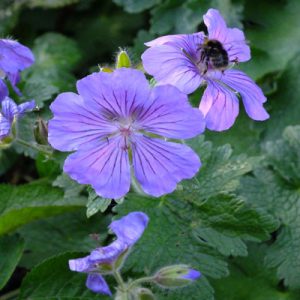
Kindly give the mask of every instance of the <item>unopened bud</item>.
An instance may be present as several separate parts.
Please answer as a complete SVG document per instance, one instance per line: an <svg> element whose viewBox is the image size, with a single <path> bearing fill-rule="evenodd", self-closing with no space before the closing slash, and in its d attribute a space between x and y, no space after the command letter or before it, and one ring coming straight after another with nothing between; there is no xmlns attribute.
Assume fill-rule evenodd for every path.
<svg viewBox="0 0 300 300"><path fill-rule="evenodd" d="M129 68L131 67L131 62L128 53L124 50L120 50L118 54L117 53L116 64L116 69L124 67Z"/></svg>
<svg viewBox="0 0 300 300"><path fill-rule="evenodd" d="M34 129L34 135L37 143L43 145L48 145L48 127L46 123L43 119L39 118L38 119L36 122Z"/></svg>
<svg viewBox="0 0 300 300"><path fill-rule="evenodd" d="M151 290L144 288L139 288L135 290L135 299L138 300L154 300L156 299L154 295Z"/></svg>
<svg viewBox="0 0 300 300"><path fill-rule="evenodd" d="M163 287L169 288L182 287L187 285L201 276L201 274L199 271L192 269L187 265L172 265L174 266L169 266L165 267L158 271L154 277L154 282Z"/></svg>

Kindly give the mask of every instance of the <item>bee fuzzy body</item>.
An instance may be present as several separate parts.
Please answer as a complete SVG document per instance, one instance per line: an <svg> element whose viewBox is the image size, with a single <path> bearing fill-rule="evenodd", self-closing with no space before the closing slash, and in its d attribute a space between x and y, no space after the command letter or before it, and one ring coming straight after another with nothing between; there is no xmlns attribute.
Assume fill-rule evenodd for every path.
<svg viewBox="0 0 300 300"><path fill-rule="evenodd" d="M206 68L203 73L205 74L210 66L213 69L224 70L228 67L229 63L229 59L227 51L225 50L220 42L216 40L208 40L198 48L201 50L200 61L200 62L205 64Z"/></svg>

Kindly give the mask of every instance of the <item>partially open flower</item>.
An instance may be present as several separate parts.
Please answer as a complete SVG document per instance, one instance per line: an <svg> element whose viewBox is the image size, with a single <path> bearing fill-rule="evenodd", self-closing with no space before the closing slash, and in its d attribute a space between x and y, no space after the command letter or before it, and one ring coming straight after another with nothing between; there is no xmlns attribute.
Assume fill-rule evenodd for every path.
<svg viewBox="0 0 300 300"><path fill-rule="evenodd" d="M117 239L108 246L95 249L87 257L75 259L69 261L69 266L72 271L87 273L89 274L87 279L86 286L96 293L111 295L110 290L102 275L111 273L119 269L124 261L127 254L130 249L142 235L148 223L148 219L147 215L141 212L133 212L120 219L112 222L109 227L116 235Z"/></svg>
<svg viewBox="0 0 300 300"><path fill-rule="evenodd" d="M14 137L12 133L12 129L14 124L14 122L16 122L18 118L22 117L25 112L30 111L35 108L35 101L31 101L23 103L19 105L16 104L11 98L7 97L1 102L0 101L1 106L0 115L0 146L2 146L6 144L8 144L12 141Z"/></svg>

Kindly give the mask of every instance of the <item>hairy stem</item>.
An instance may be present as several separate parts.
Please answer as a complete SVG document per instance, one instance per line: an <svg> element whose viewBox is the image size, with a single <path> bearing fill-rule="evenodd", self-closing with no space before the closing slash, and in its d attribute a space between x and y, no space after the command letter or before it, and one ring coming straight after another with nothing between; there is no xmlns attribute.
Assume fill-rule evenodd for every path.
<svg viewBox="0 0 300 300"><path fill-rule="evenodd" d="M16 142L23 146L33 149L39 152L41 152L46 155L49 156L51 156L53 152L51 151L49 151L40 146L33 144L19 138L18 138L14 141Z"/></svg>

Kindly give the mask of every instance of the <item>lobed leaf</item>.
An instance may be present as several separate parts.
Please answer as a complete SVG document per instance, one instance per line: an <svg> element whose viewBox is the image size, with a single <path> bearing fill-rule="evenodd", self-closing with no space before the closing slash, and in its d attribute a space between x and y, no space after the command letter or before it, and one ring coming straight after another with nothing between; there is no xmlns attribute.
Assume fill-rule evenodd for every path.
<svg viewBox="0 0 300 300"><path fill-rule="evenodd" d="M55 215L63 212L73 210L85 204L85 198L81 197L76 197L65 199L62 190L50 186L46 183L41 181L38 181L27 184L16 186L5 184L0 184L0 193L1 197L0 206L0 235L14 230L18 227L39 218Z"/></svg>

